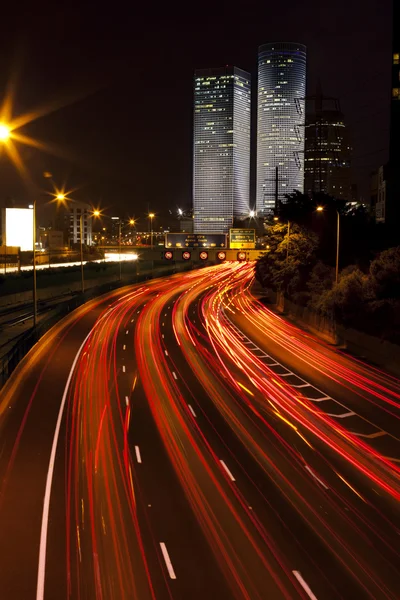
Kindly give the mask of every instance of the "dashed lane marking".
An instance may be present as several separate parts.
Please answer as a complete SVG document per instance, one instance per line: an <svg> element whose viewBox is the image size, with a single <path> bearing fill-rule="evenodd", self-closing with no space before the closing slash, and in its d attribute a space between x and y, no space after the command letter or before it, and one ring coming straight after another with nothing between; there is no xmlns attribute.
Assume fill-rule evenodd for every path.
<svg viewBox="0 0 400 600"><path fill-rule="evenodd" d="M224 461L221 458L220 461L224 469L228 475L230 479L231 479L234 483L235 479L231 472Z"/></svg>
<svg viewBox="0 0 400 600"><path fill-rule="evenodd" d="M166 565L168 572L169 575L171 579L176 579L176 577L171 560L170 559L168 551L164 542L161 542L160 545L161 549Z"/></svg>

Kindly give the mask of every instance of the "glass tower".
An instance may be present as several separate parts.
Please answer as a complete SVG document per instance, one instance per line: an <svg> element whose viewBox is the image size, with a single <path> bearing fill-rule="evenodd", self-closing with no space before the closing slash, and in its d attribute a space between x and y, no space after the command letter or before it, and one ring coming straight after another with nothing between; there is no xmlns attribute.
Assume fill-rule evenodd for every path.
<svg viewBox="0 0 400 600"><path fill-rule="evenodd" d="M208 232L227 233L232 226L234 217L248 216L249 211L250 165L250 117L251 105L250 74L236 67L196 70L194 80L194 110L193 189L194 233Z"/></svg>
<svg viewBox="0 0 400 600"><path fill-rule="evenodd" d="M258 59L257 170L256 208L259 215L267 215L275 209L276 202L284 201L284 195L297 190L303 193L304 185L304 140L306 77L306 47L302 44L287 42L289 43L271 43L260 46Z"/></svg>

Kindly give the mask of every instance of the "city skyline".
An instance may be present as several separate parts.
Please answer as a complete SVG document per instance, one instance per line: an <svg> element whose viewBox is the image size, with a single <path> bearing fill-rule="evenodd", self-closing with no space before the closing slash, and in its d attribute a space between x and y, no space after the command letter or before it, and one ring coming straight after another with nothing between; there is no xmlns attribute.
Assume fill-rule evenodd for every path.
<svg viewBox="0 0 400 600"><path fill-rule="evenodd" d="M194 233L204 232L227 233L232 225L235 217L245 217L249 214L250 186L250 135L251 113L251 81L250 74L235 66L205 69L196 71L194 77L193 185Z"/></svg>
<svg viewBox="0 0 400 600"><path fill-rule="evenodd" d="M14 113L19 115L41 106L57 104L62 107L23 127L21 133L56 145L64 150L64 156L43 153L27 147L23 149L22 158L37 186L41 188L41 173L45 170L53 171L56 181L67 180L70 187L78 188L77 198L106 206L115 205L118 212L145 213L148 204L158 213L166 206L189 208L192 196L192 76L195 69L212 65L237 64L255 78L257 46L270 40L285 39L299 40L308 47L308 86L313 91L320 76L326 95L339 97L348 125L354 149L355 178L362 197L367 198L369 187L369 172L387 160L389 131L388 85L390 80L391 30L389 5L368 1L362 12L343 0L332 9L326 6L315 7L311 2L299 6L294 2L268 10L260 4L256 14L246 7L243 12L243 27L239 37L235 33L233 15L216 15L212 27L192 20L152 17L151 35L139 28L132 37L128 21L116 21L98 12L74 11L70 8L62 11L63 28L58 28L60 8L54 6L44 14L30 17L30 31L25 31L21 18L10 19L0 42L1 54L0 83L4 93L10 80L14 89ZM14 167L2 160L2 194L19 200L29 194ZM251 178L252 203L254 202L255 172ZM360 99L360 91L368 81L368 93ZM159 89L163 90L162 111L159 105ZM171 77L171 69L175 64L179 74Z"/></svg>

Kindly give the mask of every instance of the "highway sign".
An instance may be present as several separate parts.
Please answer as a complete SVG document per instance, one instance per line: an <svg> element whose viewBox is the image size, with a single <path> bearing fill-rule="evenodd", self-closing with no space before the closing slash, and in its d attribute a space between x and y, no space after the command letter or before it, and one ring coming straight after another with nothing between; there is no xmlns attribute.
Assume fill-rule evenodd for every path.
<svg viewBox="0 0 400 600"><path fill-rule="evenodd" d="M230 229L229 231L230 249L255 249L255 229Z"/></svg>

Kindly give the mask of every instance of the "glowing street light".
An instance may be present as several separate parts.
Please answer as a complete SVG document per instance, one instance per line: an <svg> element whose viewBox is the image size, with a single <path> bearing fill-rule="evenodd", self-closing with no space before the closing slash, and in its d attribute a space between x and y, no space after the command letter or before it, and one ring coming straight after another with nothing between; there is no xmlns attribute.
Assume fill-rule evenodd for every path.
<svg viewBox="0 0 400 600"><path fill-rule="evenodd" d="M151 248L153 248L153 220L155 216L155 214L153 213L149 213L150 222L151 228Z"/></svg>
<svg viewBox="0 0 400 600"><path fill-rule="evenodd" d="M63 193L58 193L56 196L56 200L62 202L64 202L66 199L66 195Z"/></svg>
<svg viewBox="0 0 400 600"><path fill-rule="evenodd" d="M325 209L324 208L323 206L318 206L316 210L318 211L316 212L321 212Z"/></svg>
<svg viewBox="0 0 400 600"><path fill-rule="evenodd" d="M250 210L249 214L250 218L254 218L256 213L255 214L255 210Z"/></svg>
<svg viewBox="0 0 400 600"><path fill-rule="evenodd" d="M0 141L5 142L10 138L10 136L11 132L9 127L5 124L4 123L0 123Z"/></svg>

